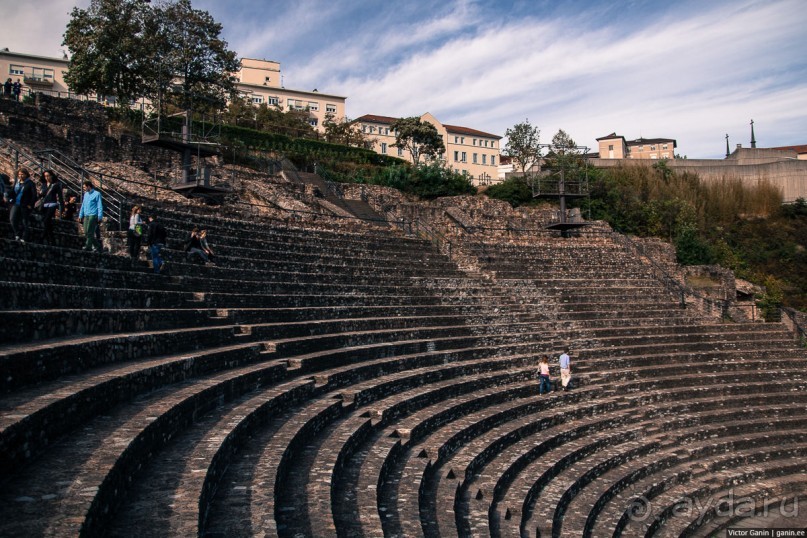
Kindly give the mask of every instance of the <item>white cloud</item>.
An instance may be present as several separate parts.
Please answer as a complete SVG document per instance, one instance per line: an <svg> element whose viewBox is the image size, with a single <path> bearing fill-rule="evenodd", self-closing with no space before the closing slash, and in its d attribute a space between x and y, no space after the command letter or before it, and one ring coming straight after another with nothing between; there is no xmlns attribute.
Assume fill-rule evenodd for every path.
<svg viewBox="0 0 807 538"><path fill-rule="evenodd" d="M0 10L3 14L3 24L0 30L0 48L7 48L13 51L53 57L61 57L63 36L72 10L75 5L83 9L89 5L89 0L47 0L47 2L28 2L13 0L0 0Z"/></svg>
<svg viewBox="0 0 807 538"><path fill-rule="evenodd" d="M303 0L291 3L196 0L193 7L209 10L224 26L226 39L241 56L264 57L282 62L286 86L348 96L348 115L372 113L396 116L433 112L440 120L500 134L528 116L548 140L558 128L565 128L578 142L593 145L595 138L614 131L629 138L666 136L678 139L680 151L690 156L719 156L724 150L724 134L747 144L748 121L754 117L761 146L807 143L807 36L807 13L799 0L681 3L671 7L643 3L635 8L601 1L575 13L558 3L550 16L544 15L547 4L520 3L517 17L502 6L466 0L437 4L420 1L393 4L348 0ZM57 56L74 0L20 1L0 0L5 18L0 46L29 53ZM652 8L660 10L641 27L634 15ZM82 8L91 0L78 0ZM536 12L523 17L524 9Z"/></svg>
<svg viewBox="0 0 807 538"><path fill-rule="evenodd" d="M595 138L615 130L629 138L644 136L675 137L691 156L715 155L715 149L728 126L749 121L753 110L759 110L760 121L780 122L807 114L807 92L803 92L803 84L790 90L787 71L771 69L800 61L805 17L795 2L747 3L732 10L722 7L681 19L666 18L642 30L604 26L593 31L580 31L580 18L545 21L530 19L491 28L478 34L457 36L433 50L422 50L377 76L350 75L337 83L342 94L350 96L349 109L353 116L370 113L398 116L430 111L444 121L502 134L506 128L528 117L541 128L547 140L559 127L567 130L581 143L593 144ZM807 136L807 119L801 132L788 131L799 140L778 143L802 143Z"/></svg>

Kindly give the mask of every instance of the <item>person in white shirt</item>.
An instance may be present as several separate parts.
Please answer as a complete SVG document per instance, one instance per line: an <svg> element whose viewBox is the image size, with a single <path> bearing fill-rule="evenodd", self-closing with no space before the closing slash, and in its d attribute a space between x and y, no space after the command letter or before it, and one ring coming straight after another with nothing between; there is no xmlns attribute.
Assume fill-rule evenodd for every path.
<svg viewBox="0 0 807 538"><path fill-rule="evenodd" d="M568 348L565 348L563 353L560 355L559 359L561 378L561 383L564 391L571 390L571 376L570 359L569 352Z"/></svg>

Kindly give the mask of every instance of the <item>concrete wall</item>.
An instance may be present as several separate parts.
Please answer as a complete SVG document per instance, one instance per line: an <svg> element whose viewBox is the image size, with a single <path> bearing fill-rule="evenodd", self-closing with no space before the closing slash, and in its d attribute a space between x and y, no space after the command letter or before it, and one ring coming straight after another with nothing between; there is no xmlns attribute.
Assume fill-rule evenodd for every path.
<svg viewBox="0 0 807 538"><path fill-rule="evenodd" d="M777 160L772 150L744 150L735 157L723 160L713 159L671 159L666 162L671 169L681 172L690 172L698 174L702 181L717 181L727 179L738 179L750 185L754 185L761 181L767 181L781 189L784 203L790 203L801 197L807 199L807 161L796 159L794 151L792 158L783 158L781 151ZM650 166L658 161L652 160L632 161L605 159L591 159L591 164L599 169L627 165L641 165Z"/></svg>

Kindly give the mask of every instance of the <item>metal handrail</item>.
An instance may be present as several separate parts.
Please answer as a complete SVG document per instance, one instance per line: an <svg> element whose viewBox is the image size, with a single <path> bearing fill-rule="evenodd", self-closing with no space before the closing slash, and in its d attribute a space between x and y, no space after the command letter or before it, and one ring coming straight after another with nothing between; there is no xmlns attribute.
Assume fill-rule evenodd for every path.
<svg viewBox="0 0 807 538"><path fill-rule="evenodd" d="M104 204L108 210L108 219L112 222L117 224L118 231L124 230L124 226L128 224L126 214L126 207L133 205L127 196L108 185L104 184L105 174L89 170L58 150L52 149L46 149L35 153L39 156L44 156L47 160L49 168L57 171L62 178L70 180L75 185L79 192L82 192L81 185L87 179L95 178L95 186L102 193ZM116 176L105 175L109 177L122 180L124 179Z"/></svg>
<svg viewBox="0 0 807 538"><path fill-rule="evenodd" d="M798 319L796 310L788 307L779 309L782 316L782 320L787 319L786 325L788 326L795 335L797 340L803 345L807 346L807 327L802 326Z"/></svg>

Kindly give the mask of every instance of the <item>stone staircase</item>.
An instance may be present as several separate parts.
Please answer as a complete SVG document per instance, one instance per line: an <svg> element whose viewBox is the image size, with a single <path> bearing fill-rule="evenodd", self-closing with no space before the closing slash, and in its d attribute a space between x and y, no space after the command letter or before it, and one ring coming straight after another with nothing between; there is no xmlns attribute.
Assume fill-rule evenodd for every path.
<svg viewBox="0 0 807 538"><path fill-rule="evenodd" d="M75 223L58 222L56 247L0 239L0 324L0 536L130 536L134 530L142 536L708 536L733 522L714 511L687 515L676 509L682 498L704 502L734 491L759 503L791 501L806 489L803 464L807 440L805 353L781 324L726 324L685 308L623 244L601 238L550 238L529 247L495 243L468 246L483 271L465 273L428 242L352 218L343 222L224 218L200 209L178 208L152 201L143 213L157 213L169 232L169 276L152 274L143 256L134 267L126 257L81 252ZM566 345L572 348L575 390L539 396L535 376L538 356L556 354ZM193 226L207 227L217 265L192 263L178 247ZM636 513L637 498L648 504L648 514ZM8 224L0 224L0 237L9 238Z"/></svg>

